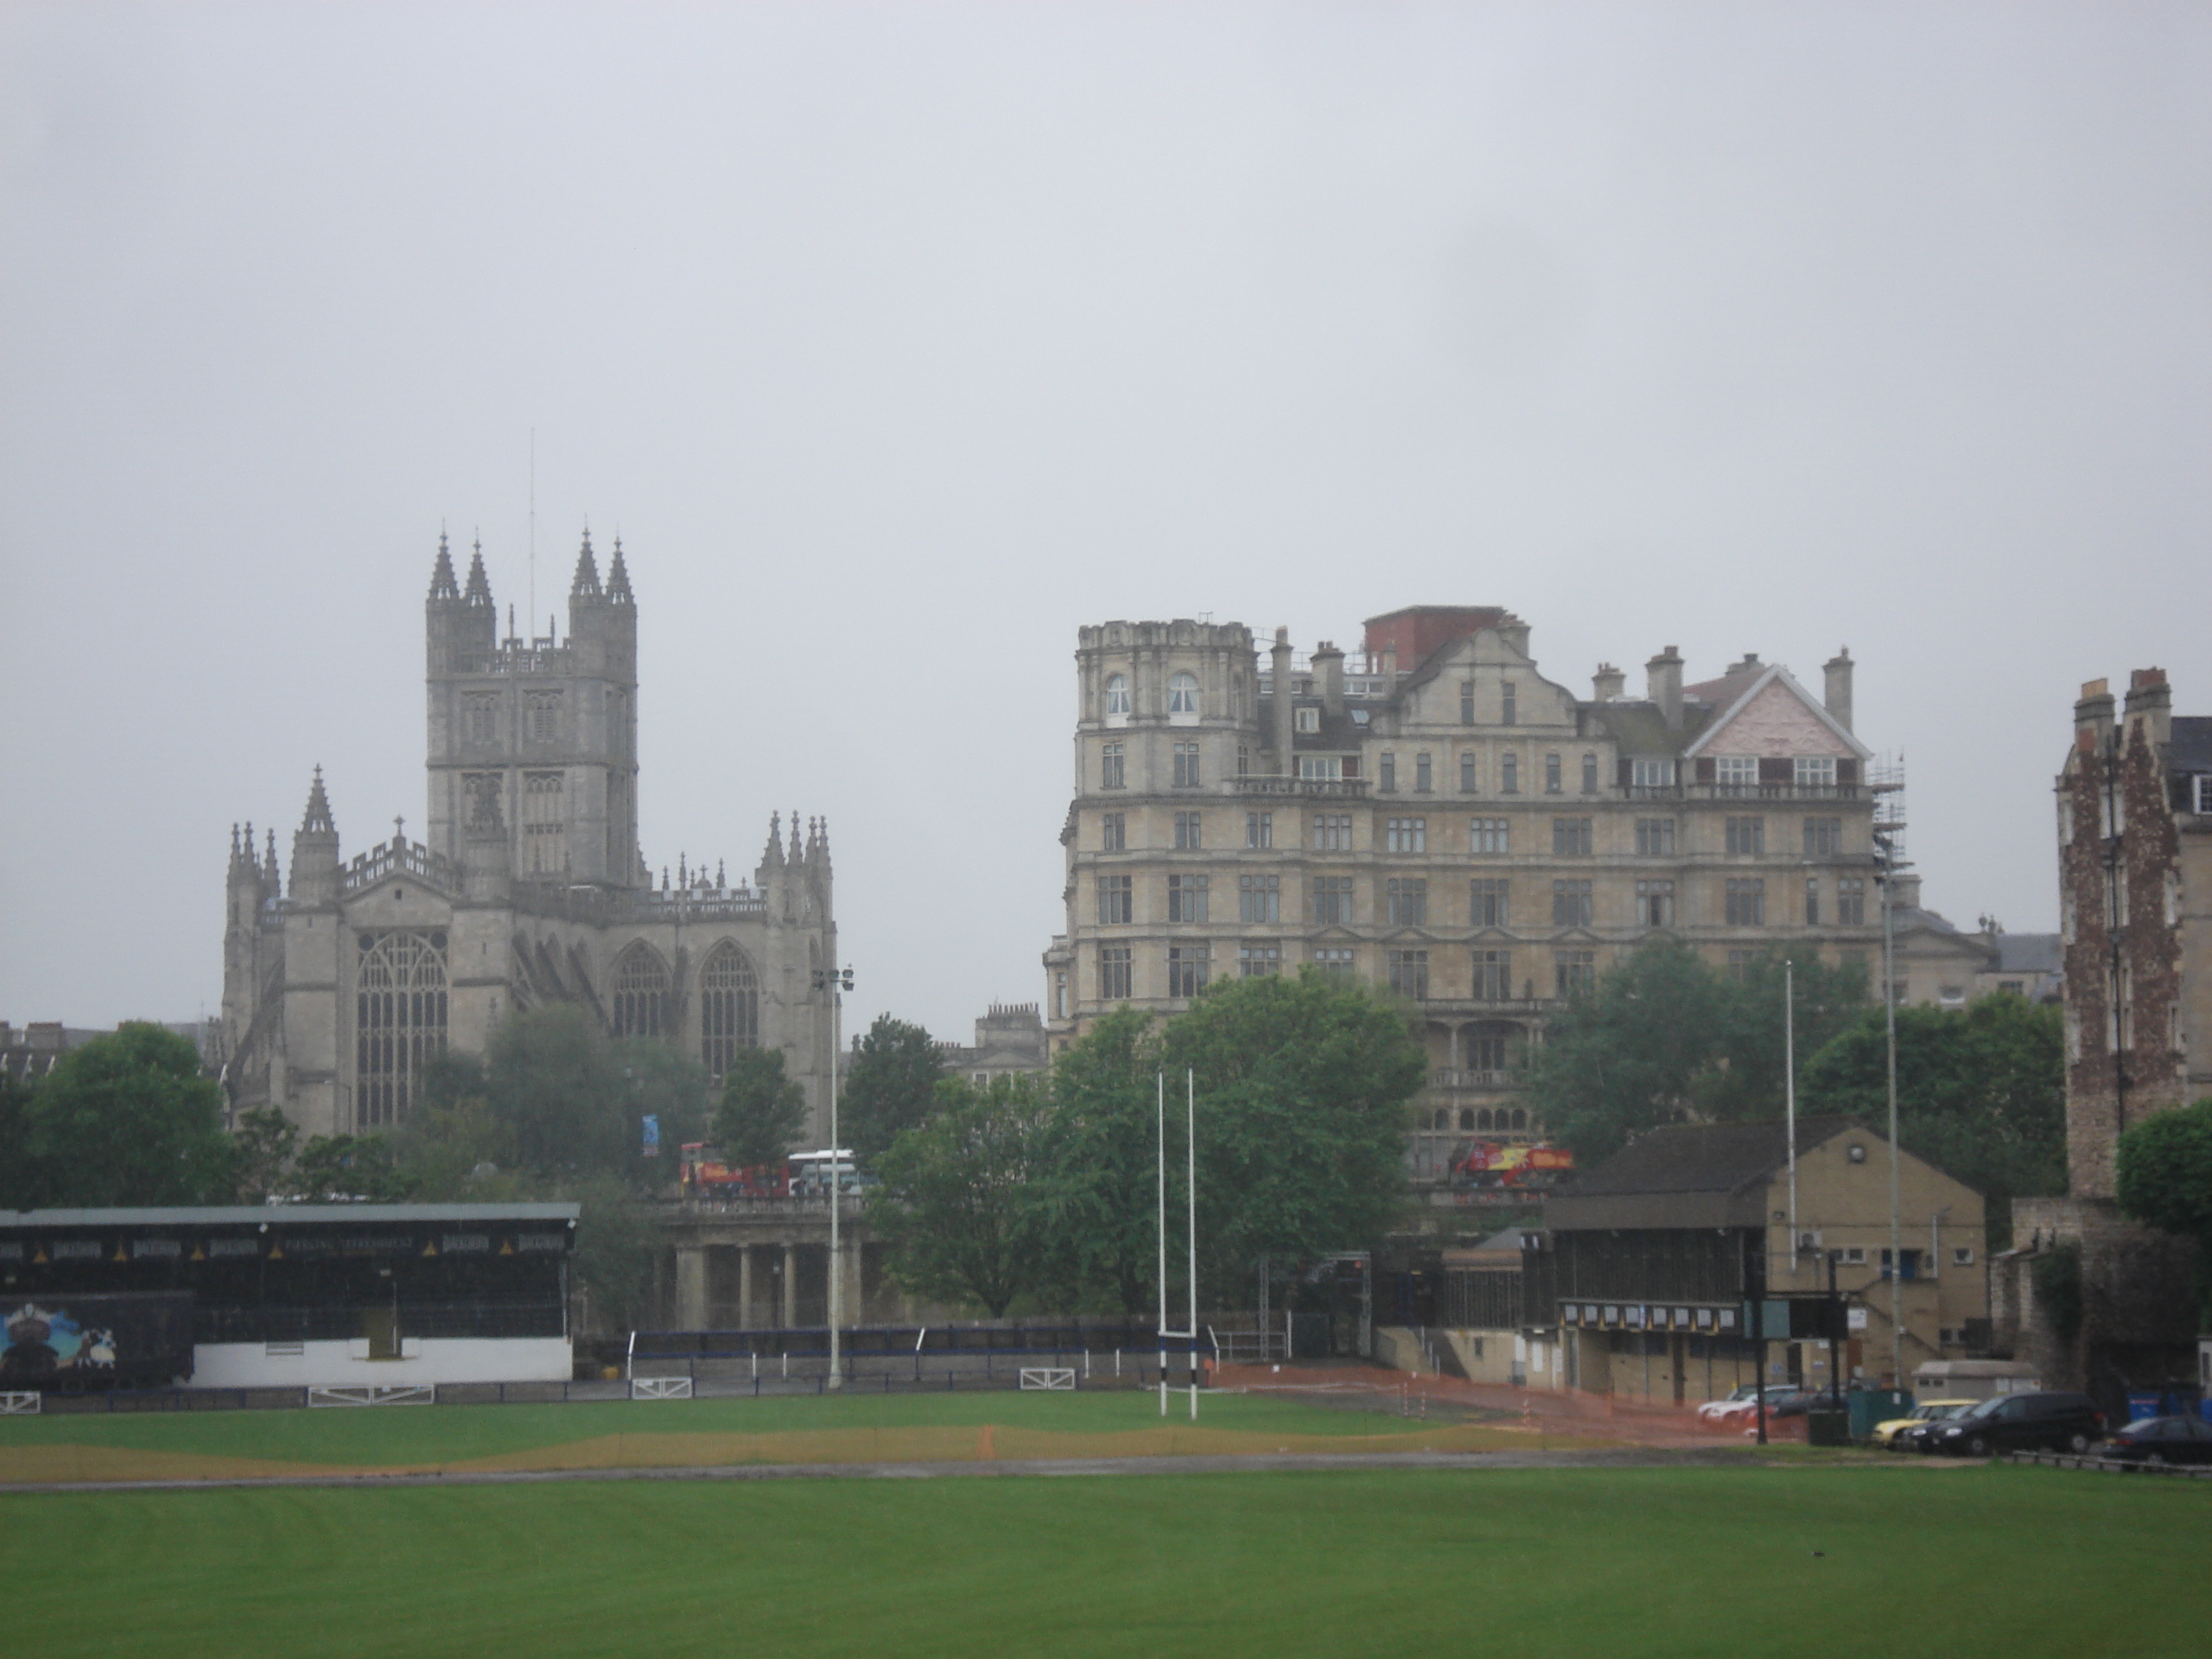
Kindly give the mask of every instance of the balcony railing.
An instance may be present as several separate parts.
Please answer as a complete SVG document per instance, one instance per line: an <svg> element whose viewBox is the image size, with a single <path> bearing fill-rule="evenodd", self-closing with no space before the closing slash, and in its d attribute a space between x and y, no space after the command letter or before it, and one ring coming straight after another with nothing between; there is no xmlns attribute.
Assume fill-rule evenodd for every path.
<svg viewBox="0 0 2212 1659"><path fill-rule="evenodd" d="M1722 799L1795 800L1853 800L1868 798L1871 792L1865 785L1844 783L1811 784L1764 782L1759 783L1680 782L1660 785L1632 785L1618 792L1631 800Z"/></svg>
<svg viewBox="0 0 2212 1659"><path fill-rule="evenodd" d="M1453 1091L1486 1090L1491 1091L1510 1089L1517 1085L1524 1073L1515 1069L1468 1069L1438 1068L1431 1072L1430 1087L1433 1090Z"/></svg>
<svg viewBox="0 0 2212 1659"><path fill-rule="evenodd" d="M1313 780L1273 776L1253 777L1246 776L1230 780L1235 793L1244 795L1286 796L1316 799L1358 799L1364 796L1368 787L1368 780Z"/></svg>

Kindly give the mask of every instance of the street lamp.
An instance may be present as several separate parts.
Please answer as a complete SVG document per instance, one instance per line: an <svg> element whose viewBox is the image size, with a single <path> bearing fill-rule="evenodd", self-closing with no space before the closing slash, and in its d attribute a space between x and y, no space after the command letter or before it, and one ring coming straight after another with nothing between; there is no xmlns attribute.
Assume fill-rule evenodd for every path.
<svg viewBox="0 0 2212 1659"><path fill-rule="evenodd" d="M829 994L832 1014L833 1036L830 1063L830 1244L828 1280L828 1311L830 1362L827 1388L842 1389L840 1338L842 1310L839 1164L843 1154L839 1146L838 1102L838 1069L842 1043L842 993L854 988L854 972L849 966L842 969L815 969L812 974L813 989Z"/></svg>

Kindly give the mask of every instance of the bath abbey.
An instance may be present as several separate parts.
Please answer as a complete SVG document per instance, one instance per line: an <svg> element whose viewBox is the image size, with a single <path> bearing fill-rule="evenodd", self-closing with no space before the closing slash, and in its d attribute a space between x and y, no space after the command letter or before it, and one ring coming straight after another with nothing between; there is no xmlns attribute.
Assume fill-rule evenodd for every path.
<svg viewBox="0 0 2212 1659"><path fill-rule="evenodd" d="M396 833L346 860L319 768L283 870L271 829L258 848L251 823L234 833L228 877L220 1058L232 1110L275 1104L307 1134L374 1132L405 1121L420 1068L445 1047L479 1052L509 1013L559 1001L576 1005L608 1035L654 1036L681 1045L718 1079L741 1046L779 1047L810 1102L810 1134L826 1132L832 1021L812 972L836 961L830 855L823 822L771 819L766 847L750 878L688 861L655 883L639 851L637 607L618 538L604 584L586 533L569 592L566 639L505 636L478 546L462 583L441 535L426 602L428 732L426 841Z"/></svg>

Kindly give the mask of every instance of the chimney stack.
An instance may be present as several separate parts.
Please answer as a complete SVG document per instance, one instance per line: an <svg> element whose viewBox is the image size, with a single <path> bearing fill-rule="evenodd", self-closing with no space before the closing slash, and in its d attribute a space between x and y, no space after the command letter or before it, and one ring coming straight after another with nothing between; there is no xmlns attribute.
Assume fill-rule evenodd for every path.
<svg viewBox="0 0 2212 1659"><path fill-rule="evenodd" d="M1647 696L1657 706L1669 731L1680 731L1683 722L1683 661L1675 645L1669 645L1647 663Z"/></svg>
<svg viewBox="0 0 2212 1659"><path fill-rule="evenodd" d="M1853 663L1845 647L1825 665L1826 685L1824 702L1827 712L1848 732L1853 729Z"/></svg>
<svg viewBox="0 0 2212 1659"><path fill-rule="evenodd" d="M1294 684L1292 672L1292 651L1286 626L1278 626L1271 653L1272 691L1271 726L1279 775L1286 777L1295 775L1293 755L1293 724Z"/></svg>
<svg viewBox="0 0 2212 1659"><path fill-rule="evenodd" d="M2155 750L2169 744L2171 737L2171 692L2165 670L2154 667L2133 671L2124 707L2130 726L2143 726L2147 741Z"/></svg>
<svg viewBox="0 0 2212 1659"><path fill-rule="evenodd" d="M2116 705L2106 680L2100 678L2084 683L2075 708L2078 745L2097 751L2106 749L2114 723Z"/></svg>
<svg viewBox="0 0 2212 1659"><path fill-rule="evenodd" d="M1595 702L1605 702L1618 699L1624 694L1626 677L1622 671L1608 663L1601 663L1592 678Z"/></svg>
<svg viewBox="0 0 2212 1659"><path fill-rule="evenodd" d="M1326 712L1332 716L1341 715L1344 704L1344 653L1329 641L1322 641L1311 654L1311 662L1317 689Z"/></svg>

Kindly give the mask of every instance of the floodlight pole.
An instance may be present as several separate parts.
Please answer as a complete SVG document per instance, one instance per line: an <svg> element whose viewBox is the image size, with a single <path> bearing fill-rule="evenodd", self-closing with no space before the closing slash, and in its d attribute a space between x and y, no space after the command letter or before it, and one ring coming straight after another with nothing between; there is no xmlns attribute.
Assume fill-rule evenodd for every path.
<svg viewBox="0 0 2212 1659"><path fill-rule="evenodd" d="M1799 1243L1795 1062L1794 1054L1794 963L1785 957L1785 1109L1788 1150L1788 1202L1792 1283L1794 1286Z"/></svg>
<svg viewBox="0 0 2212 1659"><path fill-rule="evenodd" d="M1899 1144L1899 1105L1896 1025L1896 986L1894 972L1893 878L1899 863L1889 837L1877 833L1876 842L1881 865L1880 884L1882 915L1887 1118L1890 1173L1890 1304L1893 1351L1892 1389L1903 1392L1901 1288L1902 1276L1901 1218L1901 1182Z"/></svg>
<svg viewBox="0 0 2212 1659"><path fill-rule="evenodd" d="M827 1296L827 1320L829 1327L829 1373L825 1385L830 1389L841 1389L842 1259L840 1219L838 1073L842 1044L842 991L853 986L853 970L848 968L813 970L814 988L828 993L832 1017L833 1037L829 1083L830 1127L829 1198L830 1242Z"/></svg>

